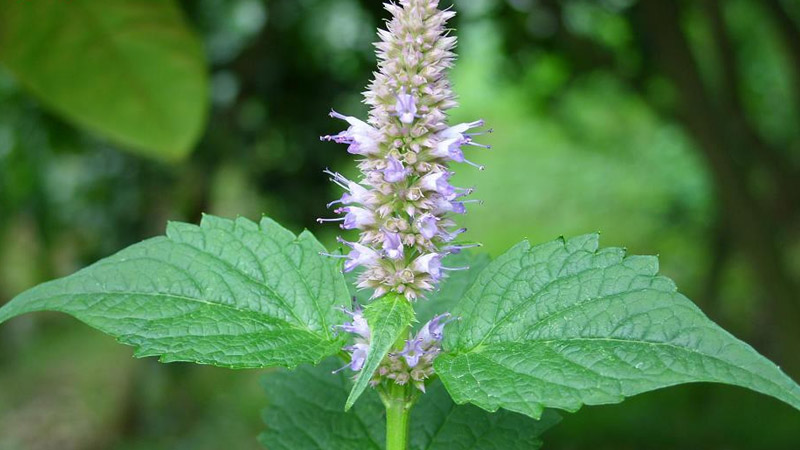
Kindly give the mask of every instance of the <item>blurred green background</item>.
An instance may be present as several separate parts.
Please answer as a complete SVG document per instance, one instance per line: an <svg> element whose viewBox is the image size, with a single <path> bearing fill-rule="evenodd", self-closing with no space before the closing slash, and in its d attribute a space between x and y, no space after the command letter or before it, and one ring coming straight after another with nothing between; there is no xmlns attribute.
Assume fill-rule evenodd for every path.
<svg viewBox="0 0 800 450"><path fill-rule="evenodd" d="M524 237L534 242L600 230L605 245L625 245L631 253L660 254L663 271L714 320L782 366L796 381L800 379L800 2L793 0L454 0L460 56L452 76L462 104L453 120L486 119L496 132L484 140L495 149L471 151L469 158L487 166L486 172L458 166L457 184L476 187L481 204L462 220L488 253L497 255ZM0 304L37 283L67 274L135 242L162 233L166 220L198 221L201 213L254 218L266 214L297 231L305 227L332 244L335 230L313 222L338 193L321 172L326 167L352 173L354 164L342 148L317 139L342 127L326 115L330 107L351 115L365 115L359 94L373 71L375 30L386 16L378 0L74 0L0 0ZM257 384L260 371L236 371L132 359L131 350L63 315L37 313L0 326L0 449L257 449L261 410L269 400ZM620 405L584 408L544 436L549 449L800 449L800 414L775 400L729 386L690 385L642 395Z"/></svg>

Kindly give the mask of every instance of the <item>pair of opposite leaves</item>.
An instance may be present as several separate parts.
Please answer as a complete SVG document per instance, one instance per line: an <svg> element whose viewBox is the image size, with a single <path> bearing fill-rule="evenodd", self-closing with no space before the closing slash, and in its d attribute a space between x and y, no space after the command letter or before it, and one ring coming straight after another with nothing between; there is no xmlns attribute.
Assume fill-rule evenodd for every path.
<svg viewBox="0 0 800 450"><path fill-rule="evenodd" d="M756 351L713 323L666 278L659 275L656 257L627 255L621 248L598 249L598 236L594 234L533 246L524 241L490 263L485 257L467 257L472 269L452 277L429 299L417 304L416 322L424 322L436 312L448 311L462 319L446 326L442 352L434 366L448 393L457 404L470 403L490 412L502 408L539 419L546 407L575 411L583 405L615 403L642 392L687 382L716 382L737 385L770 395L800 409L800 387ZM137 349L136 356L159 356L162 362L187 361L233 368L293 367L306 363L316 363L340 351L344 337L337 337L330 328L346 319L336 307L350 304L350 292L334 260L319 255L323 247L307 230L297 236L266 217L258 224L245 219L229 220L206 215L199 226L170 222L166 236L146 240L65 278L45 283L21 294L0 309L0 323L23 313L44 310L63 311ZM346 401L348 409L363 392L375 368L416 316L410 304L396 296L387 296L368 305L365 313L372 331L372 345L367 361Z"/></svg>

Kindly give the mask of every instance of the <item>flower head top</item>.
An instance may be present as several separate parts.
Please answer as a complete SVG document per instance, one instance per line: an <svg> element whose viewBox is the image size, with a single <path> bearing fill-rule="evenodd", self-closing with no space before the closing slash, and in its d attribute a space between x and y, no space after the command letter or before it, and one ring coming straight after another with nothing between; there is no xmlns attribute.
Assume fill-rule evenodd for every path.
<svg viewBox="0 0 800 450"><path fill-rule="evenodd" d="M479 133L468 132L485 124L481 120L451 126L447 122L447 111L457 105L447 74L453 63L456 38L449 35L446 24L456 13L438 8L438 0L401 0L384 6L393 15L385 30L378 31L380 40L376 45L380 68L364 94L366 103L371 108L367 122L332 111L331 116L346 121L348 128L336 135L322 136L323 140L347 144L349 153L359 155L360 181L352 181L337 173L327 171L332 181L344 189L342 197L328 206L338 205L334 211L340 218L319 219L320 222L340 222L340 228L360 230L358 242L339 241L349 249L347 255L330 255L346 258L345 271L364 268L358 278L358 288L373 288L375 298L392 291L413 300L436 287L447 271L460 269L442 266L443 257L473 244L454 242L464 230L457 227L452 217L466 212L466 205L475 200L464 200L473 190L454 187L451 183L450 162L464 163L483 170L483 166L466 159L465 148L489 148L473 141Z"/></svg>

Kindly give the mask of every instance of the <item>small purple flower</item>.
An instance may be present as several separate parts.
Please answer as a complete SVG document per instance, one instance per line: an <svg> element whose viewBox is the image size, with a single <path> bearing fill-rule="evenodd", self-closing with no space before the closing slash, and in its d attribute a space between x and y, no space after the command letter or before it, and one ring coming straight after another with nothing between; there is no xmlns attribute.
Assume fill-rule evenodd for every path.
<svg viewBox="0 0 800 450"><path fill-rule="evenodd" d="M445 196L449 196L454 194L455 188L447 182L451 174L441 171L432 172L422 177L419 181L419 187L424 190L437 192L439 194Z"/></svg>
<svg viewBox="0 0 800 450"><path fill-rule="evenodd" d="M351 359L350 363L335 371L332 373L337 373L347 368L349 368L354 371L359 371L363 368L369 348L369 344L365 343L356 343L354 345L342 348L345 350L351 352Z"/></svg>
<svg viewBox="0 0 800 450"><path fill-rule="evenodd" d="M416 222L416 226L418 230L423 237L427 239L431 239L439 233L438 223L439 219L435 216L429 213L421 215Z"/></svg>
<svg viewBox="0 0 800 450"><path fill-rule="evenodd" d="M336 204L341 204L348 205L354 203L364 205L368 205L373 204L376 200L375 194L360 184L347 179L347 178L340 174L327 169L322 172L331 175L330 180L347 191L342 196L340 199L332 202L327 205L329 207Z"/></svg>
<svg viewBox="0 0 800 450"><path fill-rule="evenodd" d="M335 212L340 213L346 213L343 224L341 227L348 230L355 229L363 229L375 224L375 216L373 212L364 208L349 206L347 207L340 208Z"/></svg>
<svg viewBox="0 0 800 450"><path fill-rule="evenodd" d="M478 120L473 122L463 123L452 126L440 132L439 136L444 140L454 139L455 138L463 140L468 140L472 135L466 132L473 128L475 128L483 126L485 122L482 120Z"/></svg>
<svg viewBox="0 0 800 450"><path fill-rule="evenodd" d="M360 306L356 306L353 311L350 311L345 308L341 308L341 311L347 314L352 318L352 322L346 322L341 325L337 325L333 328L339 328L348 333L355 334L368 341L370 338L370 330L366 320L363 314L363 310Z"/></svg>
<svg viewBox="0 0 800 450"><path fill-rule="evenodd" d="M391 259L396 260L403 258L404 254L403 244L400 237L398 233L391 232L383 229L383 248L385 252L387 257Z"/></svg>
<svg viewBox="0 0 800 450"><path fill-rule="evenodd" d="M357 243L351 243L344 241L340 241L349 245L352 249L347 256L347 260L344 265L344 272L349 272L360 266L372 266L380 259L380 255L376 252L368 247Z"/></svg>
<svg viewBox="0 0 800 450"><path fill-rule="evenodd" d="M412 124L417 114L417 109L415 100L413 96L409 94L407 95L403 89L400 94L397 95L397 100L395 108L400 121L405 124Z"/></svg>
<svg viewBox="0 0 800 450"><path fill-rule="evenodd" d="M428 274L435 280L441 279L441 255L434 253L430 253L421 256L414 260L411 267L415 272Z"/></svg>
<svg viewBox="0 0 800 450"><path fill-rule="evenodd" d="M457 238L459 235L467 231L467 229L465 228L460 228L452 232L443 231L440 235L441 236L443 241L446 242L450 242Z"/></svg>
<svg viewBox="0 0 800 450"><path fill-rule="evenodd" d="M403 356L409 368L413 368L417 366L421 357L425 354L425 352L422 346L422 341L418 338L416 338L411 340L407 340L403 349L399 354L399 355Z"/></svg>
<svg viewBox="0 0 800 450"><path fill-rule="evenodd" d="M402 163L398 160L392 156L387 157L387 168L383 170L383 176L385 181L389 183L394 183L402 181L406 178L408 171L404 167Z"/></svg>
<svg viewBox="0 0 800 450"><path fill-rule="evenodd" d="M365 155L376 154L379 150L378 145L381 140L382 136L379 130L360 120L351 116L345 116L332 110L330 114L332 117L347 121L351 125L348 129L336 135L321 136L321 140L333 141L339 143L344 143L349 144L348 152L352 154Z"/></svg>
<svg viewBox="0 0 800 450"><path fill-rule="evenodd" d="M449 159L456 162L468 164L481 170L485 170L485 166L480 165L466 159L462 150L461 146L466 144L475 145L470 138L454 137L442 141L437 144L435 150L431 153L439 157Z"/></svg>
<svg viewBox="0 0 800 450"><path fill-rule="evenodd" d="M423 347L428 347L433 345L437 345L442 341L444 325L456 319L451 318L449 312L436 316L424 325L420 330L417 336ZM444 321L441 319L446 319L447 317L448 319Z"/></svg>

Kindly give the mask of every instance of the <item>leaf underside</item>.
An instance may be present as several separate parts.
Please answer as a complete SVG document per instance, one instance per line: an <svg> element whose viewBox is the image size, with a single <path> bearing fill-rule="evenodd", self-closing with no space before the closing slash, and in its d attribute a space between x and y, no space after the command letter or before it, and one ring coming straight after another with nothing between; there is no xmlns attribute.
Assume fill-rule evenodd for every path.
<svg viewBox="0 0 800 450"><path fill-rule="evenodd" d="M159 356L162 362L187 361L233 368L257 368L271 366L293 367L303 363L317 362L339 351L342 342L331 334L331 326L345 319L333 306L349 304L349 296L341 274L330 260L318 255L324 248L308 231L297 236L266 217L258 224L243 218L230 220L205 215L200 226L173 222L168 225L167 236L146 240L67 277L43 284L24 292L0 309L0 322L27 312L47 310L65 312L135 348L137 357Z"/></svg>
<svg viewBox="0 0 800 450"><path fill-rule="evenodd" d="M385 434L385 416L383 407L377 394L371 390L347 413L340 406L347 396L351 381L346 373L330 374L340 363L330 358L317 367L302 366L292 373L282 370L266 375L262 381L270 403L262 416L268 428L260 437L261 443L270 450L378 450L384 448ZM409 449L414 450L532 450L541 447L540 435L559 421L559 416L552 411L547 411L541 421L535 421L522 415L505 411L491 414L471 405L456 406L440 383L434 383L419 400L411 414L411 433Z"/></svg>
<svg viewBox="0 0 800 450"><path fill-rule="evenodd" d="M358 373L355 384L345 403L345 410L350 409L367 387L371 378L381 362L398 340L404 336L415 317L412 305L403 295L389 294L366 306L364 316L370 327L370 347L364 365Z"/></svg>
<svg viewBox="0 0 800 450"><path fill-rule="evenodd" d="M480 275L453 312L463 319L445 328L444 353L435 362L436 371L457 403L470 402L489 411L504 408L538 418L547 407L575 411L583 405L618 403L626 397L676 384L694 382L718 382L744 387L772 396L800 409L800 388L774 364L712 322L690 301L678 292L672 280L658 275L658 258L646 256L627 256L621 248L598 249L598 235L593 234L566 240L560 240L533 247L527 241L519 244L493 262Z"/></svg>
<svg viewBox="0 0 800 450"><path fill-rule="evenodd" d="M172 1L130 0L123 1L81 0L0 1L0 61L12 71L16 78L46 105L70 120L145 155L165 160L175 160L187 155L203 130L208 103L208 83L202 46L185 22L177 5Z"/></svg>

